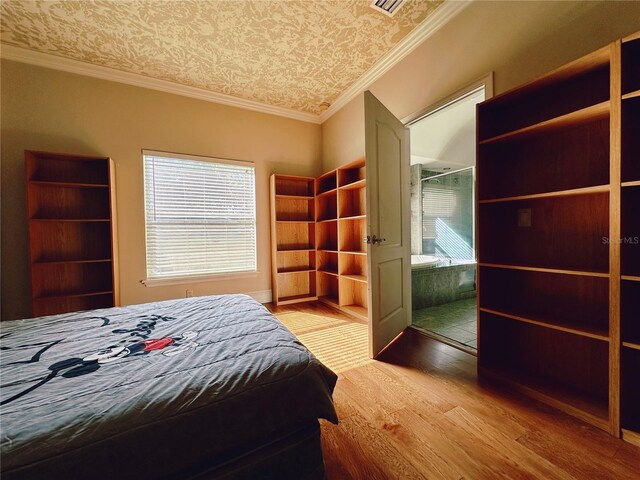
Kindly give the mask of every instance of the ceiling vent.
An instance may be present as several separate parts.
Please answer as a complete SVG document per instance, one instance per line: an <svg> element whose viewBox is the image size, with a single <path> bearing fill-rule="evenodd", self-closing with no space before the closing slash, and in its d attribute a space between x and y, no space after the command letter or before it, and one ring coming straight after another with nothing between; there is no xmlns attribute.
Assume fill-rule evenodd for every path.
<svg viewBox="0 0 640 480"><path fill-rule="evenodd" d="M393 17L396 12L400 9L401 5L403 5L405 0L373 0L370 6L375 10L388 16Z"/></svg>

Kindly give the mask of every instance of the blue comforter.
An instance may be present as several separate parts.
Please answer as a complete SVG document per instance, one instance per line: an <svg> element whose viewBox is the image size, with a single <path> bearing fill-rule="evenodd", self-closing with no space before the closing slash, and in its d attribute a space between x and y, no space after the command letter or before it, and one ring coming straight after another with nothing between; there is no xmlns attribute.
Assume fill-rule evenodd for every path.
<svg viewBox="0 0 640 480"><path fill-rule="evenodd" d="M220 295L66 314L26 320L2 322L0 350L0 423L3 478L38 478L44 471L48 477L119 478L179 477L185 468L226 459L322 418L338 422L331 398L337 376L321 364L294 336L260 304L245 295Z"/></svg>

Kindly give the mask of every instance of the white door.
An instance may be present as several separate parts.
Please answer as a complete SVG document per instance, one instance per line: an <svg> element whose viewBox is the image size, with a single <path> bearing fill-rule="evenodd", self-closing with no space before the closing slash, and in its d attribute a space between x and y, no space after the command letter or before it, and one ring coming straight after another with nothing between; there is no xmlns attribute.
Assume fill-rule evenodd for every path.
<svg viewBox="0 0 640 480"><path fill-rule="evenodd" d="M411 323L410 211L409 146L409 130L380 103L368 90L365 94L365 141L367 192L367 223L369 276L369 329L370 357L375 357Z"/></svg>

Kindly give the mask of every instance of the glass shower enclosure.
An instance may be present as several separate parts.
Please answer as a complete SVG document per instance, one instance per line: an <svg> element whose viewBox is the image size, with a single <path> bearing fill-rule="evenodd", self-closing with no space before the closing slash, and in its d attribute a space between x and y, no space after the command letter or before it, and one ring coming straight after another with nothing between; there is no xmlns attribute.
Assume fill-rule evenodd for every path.
<svg viewBox="0 0 640 480"><path fill-rule="evenodd" d="M412 255L412 285L413 325L417 327L447 338L467 347L476 348L476 264L475 241L475 166L444 173L439 173L423 170L420 190L422 211L420 216L422 237L420 253Z"/></svg>

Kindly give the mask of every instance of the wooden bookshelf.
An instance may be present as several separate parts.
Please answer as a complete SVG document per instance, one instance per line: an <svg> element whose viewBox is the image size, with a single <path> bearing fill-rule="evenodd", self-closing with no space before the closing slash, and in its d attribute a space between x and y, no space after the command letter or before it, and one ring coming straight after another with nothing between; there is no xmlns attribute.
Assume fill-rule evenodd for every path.
<svg viewBox="0 0 640 480"><path fill-rule="evenodd" d="M318 250L323 250L333 252L338 252L338 224L337 220L321 222L316 224L316 232L318 240L318 245L317 243Z"/></svg>
<svg viewBox="0 0 640 480"><path fill-rule="evenodd" d="M621 283L621 338L623 343L640 345L640 281L626 280L623 279Z"/></svg>
<svg viewBox="0 0 640 480"><path fill-rule="evenodd" d="M610 47L605 47L597 51L556 70L541 78L486 101L478 111L478 139L480 143L536 125L551 121L563 122L565 115L573 115L579 118L585 114L584 110L608 102L610 98Z"/></svg>
<svg viewBox="0 0 640 480"><path fill-rule="evenodd" d="M478 108L478 212L479 372L496 379L640 446L640 320L640 117L640 33L614 43L530 83L482 103Z"/></svg>
<svg viewBox="0 0 640 480"><path fill-rule="evenodd" d="M620 294L620 338L622 346L619 357L620 365L620 423L623 439L640 447L640 444L640 335L640 245L640 32L622 41L621 46L621 88L622 92L621 109L621 187L620 264L621 277Z"/></svg>
<svg viewBox="0 0 640 480"><path fill-rule="evenodd" d="M336 191L337 185L337 170L333 170L326 173L317 178L315 184L315 192L316 196L321 196L326 193Z"/></svg>
<svg viewBox="0 0 640 480"><path fill-rule="evenodd" d="M609 192L597 192L586 194L536 198L525 200L516 200L497 203L481 203L478 209L478 224L480 239L483 245L479 252L479 261L483 263L504 264L573 270L600 272L607 272L609 267L609 246L603 239L609 236ZM523 214L527 214L529 219L522 219Z"/></svg>
<svg viewBox="0 0 640 480"><path fill-rule="evenodd" d="M25 151L27 193L32 311L33 317L82 310L111 307L119 304L117 269L117 250L115 242L115 196L113 163L109 158L92 157L33 151Z"/></svg>
<svg viewBox="0 0 640 480"><path fill-rule="evenodd" d="M623 346L621 356L621 424L623 432L623 438L640 446L640 410L637 406L640 405L640 381L638 381L638 373L640 370L640 349L629 346Z"/></svg>
<svg viewBox="0 0 640 480"><path fill-rule="evenodd" d="M609 273L571 270L551 268L545 268L507 264L497 264L482 262L477 265L487 267L494 267L504 269L518 270L535 272L558 273L568 275L579 275L596 277L609 278Z"/></svg>
<svg viewBox="0 0 640 480"><path fill-rule="evenodd" d="M478 161L493 173L478 178L478 194L481 201L551 192L559 192L592 187L608 186L609 182L608 160L609 156L609 118L606 116L574 127L520 140L479 146L478 151ZM510 160L517 157L515 163Z"/></svg>
<svg viewBox="0 0 640 480"><path fill-rule="evenodd" d="M364 159L340 167L321 176L316 183L318 219L333 218L338 220L327 224L337 226L335 244L332 236L330 245L332 252L330 273L323 272L319 278L328 294L321 296L320 300L354 317L364 321L368 321L367 261L365 244L363 240L366 234L366 184ZM324 199L331 198L331 193L323 193L324 189L335 188L335 204ZM326 228L327 223L318 222L318 233ZM330 280L327 275L334 275Z"/></svg>
<svg viewBox="0 0 640 480"><path fill-rule="evenodd" d="M339 301L341 309L351 315L363 321L368 321L368 265L366 244L363 240L366 236L366 176L364 159L343 166L338 169L338 206L339 228Z"/></svg>
<svg viewBox="0 0 640 480"><path fill-rule="evenodd" d="M316 220L318 222L333 220L337 220L337 191L336 189L318 195L316 199L317 211L318 212Z"/></svg>
<svg viewBox="0 0 640 480"><path fill-rule="evenodd" d="M339 271L338 268L338 251L326 251L318 250L317 255L318 260L317 269L318 271L337 276Z"/></svg>
<svg viewBox="0 0 640 480"><path fill-rule="evenodd" d="M325 173L317 178L271 175L273 297L276 304L291 303L317 299L362 321L368 321L368 275L367 252L364 240L366 233L366 180L364 160L359 160Z"/></svg>
<svg viewBox="0 0 640 480"><path fill-rule="evenodd" d="M288 251L295 250L314 249L315 243L315 223L300 222L287 223L276 222L275 226L276 234L276 238L278 239L277 248L278 251Z"/></svg>
<svg viewBox="0 0 640 480"><path fill-rule="evenodd" d="M537 399L550 404L601 428L608 429L608 364L609 342L521 322L480 310L479 319L481 323L479 343L482 347L480 371L481 376L491 372L493 377L502 380Z"/></svg>
<svg viewBox="0 0 640 480"><path fill-rule="evenodd" d="M339 224L340 237L339 238L339 251L343 252L362 253L366 253L366 245L363 241L363 239L366 235L366 217L358 217L356 218L340 219Z"/></svg>
<svg viewBox="0 0 640 480"><path fill-rule="evenodd" d="M362 188L365 186L366 176L365 164L363 160L356 161L338 168L337 175L339 187L342 189Z"/></svg>
<svg viewBox="0 0 640 480"><path fill-rule="evenodd" d="M637 141L640 136L640 96L632 98L623 100L622 105L622 182L636 182L640 181L640 142Z"/></svg>
<svg viewBox="0 0 640 480"><path fill-rule="evenodd" d="M320 301L335 308L339 308L339 284L338 275L330 274L324 271L318 271L318 296Z"/></svg>
<svg viewBox="0 0 640 480"><path fill-rule="evenodd" d="M480 372L483 377L493 379L506 384L516 390L544 403L545 403L594 425L604 430L608 428L607 411L607 404L601 399L596 399L566 387L564 384L552 381L545 378L506 368L489 368L479 367Z"/></svg>
<svg viewBox="0 0 640 480"><path fill-rule="evenodd" d="M272 175L270 181L271 205L272 286L273 302L277 305L316 300L316 250L314 178L282 175Z"/></svg>
<svg viewBox="0 0 640 480"><path fill-rule="evenodd" d="M621 195L621 236L620 240L621 256L621 271L622 275L633 276L640 276L640 222L638 219L640 216L640 186L634 186L630 187L623 187Z"/></svg>
<svg viewBox="0 0 640 480"><path fill-rule="evenodd" d="M587 187L572 189L546 192L535 194L528 194L509 197L496 198L484 200L479 200L479 204L510 202L518 200L531 200L540 198L564 196L588 194L592 193L609 192L609 185L601 185L599 186Z"/></svg>
<svg viewBox="0 0 640 480"><path fill-rule="evenodd" d="M481 309L515 319L594 338L607 340L609 332L609 315L608 308L609 280L605 277L601 277L509 269L494 267L480 266L480 275L483 280L483 288L480 293L480 301Z"/></svg>
<svg viewBox="0 0 640 480"><path fill-rule="evenodd" d="M364 184L359 188L340 188L339 192L338 213L338 218L366 217L365 206L366 201L365 198L365 191Z"/></svg>
<svg viewBox="0 0 640 480"><path fill-rule="evenodd" d="M623 39L621 48L622 62L622 67L621 71L622 75L621 87L623 96L630 94L635 93L640 91L640 36L636 34L624 39Z"/></svg>
<svg viewBox="0 0 640 480"><path fill-rule="evenodd" d="M616 48L611 45L521 87L488 100L478 106L478 270L479 373L501 380L518 389L616 435L618 406L613 367L619 340L619 321L610 302L619 278L613 268L620 248L609 240L619 222L614 208L620 193L619 156L615 154L617 142L611 133L619 119L619 98L612 97L617 71Z"/></svg>
<svg viewBox="0 0 640 480"><path fill-rule="evenodd" d="M478 143L484 145L517 140L525 140L532 139L582 125L586 123L590 123L607 117L610 107L609 102L604 102L590 106L580 110L534 124L489 138L483 140Z"/></svg>

